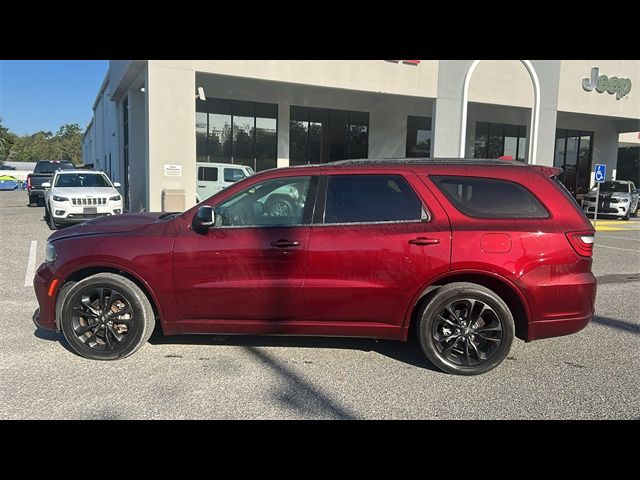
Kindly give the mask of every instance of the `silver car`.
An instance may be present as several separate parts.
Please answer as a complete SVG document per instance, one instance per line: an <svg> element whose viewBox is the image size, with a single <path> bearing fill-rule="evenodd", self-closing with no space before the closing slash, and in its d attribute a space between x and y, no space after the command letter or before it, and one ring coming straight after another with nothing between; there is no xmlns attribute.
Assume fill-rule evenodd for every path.
<svg viewBox="0 0 640 480"><path fill-rule="evenodd" d="M598 215L610 215L618 217L624 220L628 220L630 216L637 216L639 195L633 182L627 181L619 181L615 180L601 183L598 208ZM582 201L582 208L586 214L595 214L597 186L594 186L585 196Z"/></svg>

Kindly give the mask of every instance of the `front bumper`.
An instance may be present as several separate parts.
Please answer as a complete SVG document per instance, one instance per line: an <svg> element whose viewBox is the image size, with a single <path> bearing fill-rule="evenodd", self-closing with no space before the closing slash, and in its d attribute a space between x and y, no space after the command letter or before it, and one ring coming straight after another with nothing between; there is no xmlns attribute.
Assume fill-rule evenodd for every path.
<svg viewBox="0 0 640 480"><path fill-rule="evenodd" d="M38 301L39 307L34 313L32 320L37 327L49 330L57 330L55 319L55 315L57 294L60 286L58 285L53 289L51 297L49 294L49 290L53 281L58 277L49 263L42 263L38 269L34 278L33 284L35 293Z"/></svg>
<svg viewBox="0 0 640 480"><path fill-rule="evenodd" d="M71 205L69 201L59 202L52 201L50 208L53 219L57 225L64 225L82 223L92 219L106 216L122 214L123 210L122 202L110 202L106 205L85 207L81 206Z"/></svg>
<svg viewBox="0 0 640 480"><path fill-rule="evenodd" d="M622 202L613 203L609 202L601 202L598 208L598 215L604 215L625 216L630 206L629 202L622 203ZM585 213L594 214L595 212L596 203L594 202L583 201L582 208Z"/></svg>

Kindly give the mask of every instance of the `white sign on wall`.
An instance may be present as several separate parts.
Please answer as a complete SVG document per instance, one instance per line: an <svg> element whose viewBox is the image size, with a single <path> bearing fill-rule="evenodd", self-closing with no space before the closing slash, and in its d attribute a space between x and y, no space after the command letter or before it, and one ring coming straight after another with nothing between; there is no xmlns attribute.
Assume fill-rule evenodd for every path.
<svg viewBox="0 0 640 480"><path fill-rule="evenodd" d="M182 176L182 166L180 165L165 164L164 167L164 175L167 176Z"/></svg>

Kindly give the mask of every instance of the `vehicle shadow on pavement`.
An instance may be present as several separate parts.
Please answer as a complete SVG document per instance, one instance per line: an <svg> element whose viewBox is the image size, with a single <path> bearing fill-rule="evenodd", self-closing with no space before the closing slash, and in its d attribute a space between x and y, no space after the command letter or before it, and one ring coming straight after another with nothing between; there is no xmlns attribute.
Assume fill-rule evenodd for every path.
<svg viewBox="0 0 640 480"><path fill-rule="evenodd" d="M340 405L339 400L324 393L301 375L293 369L289 368L266 352L250 345L244 348L251 353L258 360L267 366L282 378L286 380L286 384L275 388L271 393L272 397L279 403L290 410L295 410L306 418L325 417L348 420L358 419L357 413L351 410L346 406Z"/></svg>
<svg viewBox="0 0 640 480"><path fill-rule="evenodd" d="M359 338L337 337L258 336L232 335L186 335L164 336L157 328L148 342L155 345L169 344L239 346L248 348L261 347L268 347L327 348L357 350L364 352L374 352L417 368L421 368L441 373L439 369L430 363L422 352L417 340L412 338L407 342Z"/></svg>
<svg viewBox="0 0 640 480"><path fill-rule="evenodd" d="M37 328L34 332L34 336L38 338L43 340L54 341L59 343L68 351L76 355L78 355L69 345L61 332L46 330L41 328Z"/></svg>
<svg viewBox="0 0 640 480"><path fill-rule="evenodd" d="M636 334L636 335L640 334L640 324L618 319L609 318L607 317L595 316L592 318L592 322L601 325L625 331Z"/></svg>
<svg viewBox="0 0 640 480"><path fill-rule="evenodd" d="M255 351L254 347L270 347L325 348L333 348L355 350L366 352L374 352L414 367L421 368L435 372L442 373L438 368L431 364L422 352L417 340L411 337L408 342L359 338L335 337L264 336L226 335L184 335L164 336L158 326L148 342L153 345L210 345L246 347ZM76 355L78 355L69 345L61 332L57 332L38 328L34 332L34 336L42 340L57 341L68 351Z"/></svg>

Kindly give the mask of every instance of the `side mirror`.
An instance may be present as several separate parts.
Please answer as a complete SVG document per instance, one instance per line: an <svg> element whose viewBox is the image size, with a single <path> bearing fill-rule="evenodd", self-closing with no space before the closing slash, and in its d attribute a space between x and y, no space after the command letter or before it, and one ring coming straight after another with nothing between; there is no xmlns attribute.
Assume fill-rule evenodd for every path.
<svg viewBox="0 0 640 480"><path fill-rule="evenodd" d="M119 188L121 187L121 183L117 182L113 182L114 189L115 188Z"/></svg>
<svg viewBox="0 0 640 480"><path fill-rule="evenodd" d="M51 186L50 182L44 182L40 185L44 188L50 188Z"/></svg>
<svg viewBox="0 0 640 480"><path fill-rule="evenodd" d="M215 216L213 208L209 206L203 206L198 208L197 212L194 216L192 222L192 229L198 233L205 233L210 227L214 226Z"/></svg>

